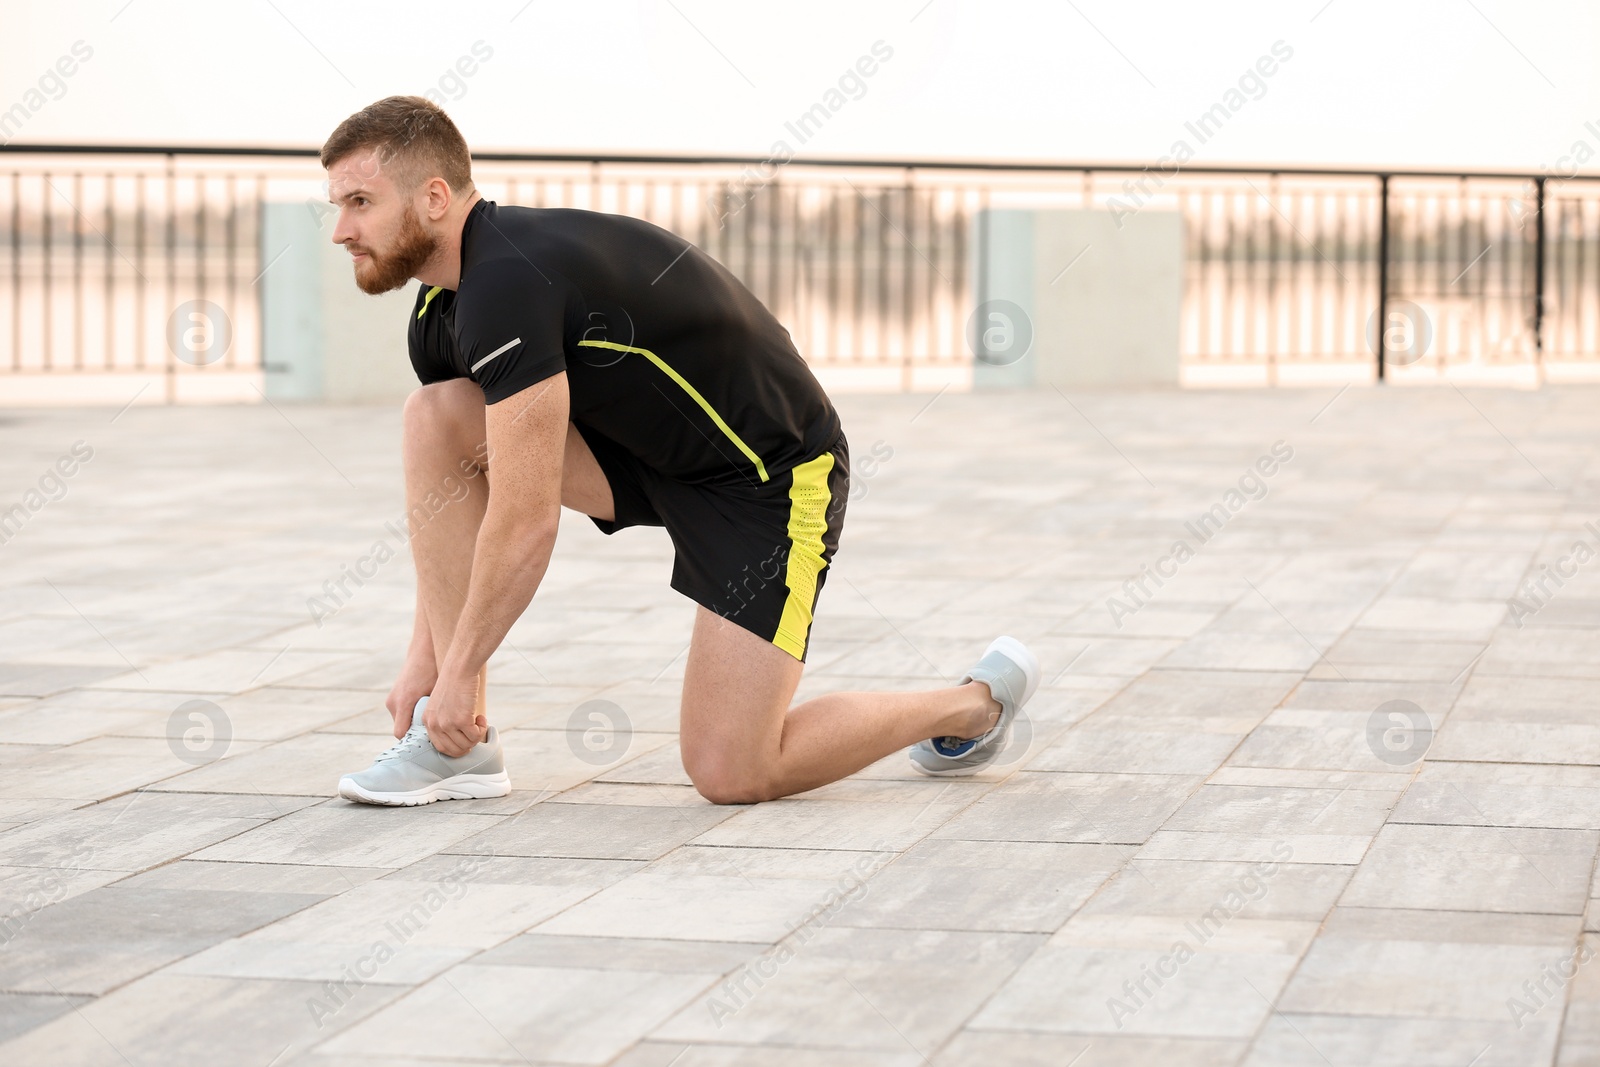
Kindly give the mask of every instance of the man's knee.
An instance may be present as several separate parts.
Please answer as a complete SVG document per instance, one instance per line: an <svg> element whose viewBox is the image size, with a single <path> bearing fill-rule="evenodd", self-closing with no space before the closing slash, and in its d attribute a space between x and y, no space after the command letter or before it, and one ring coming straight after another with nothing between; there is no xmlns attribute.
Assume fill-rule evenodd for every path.
<svg viewBox="0 0 1600 1067"><path fill-rule="evenodd" d="M408 428L431 430L451 428L483 422L484 401L481 390L469 379L453 379L420 386L408 395L403 406L403 418Z"/></svg>
<svg viewBox="0 0 1600 1067"><path fill-rule="evenodd" d="M455 379L421 386L407 396L403 409L404 426L408 435L425 440L447 442L465 455L487 458L484 442L486 437L485 406L481 389L468 379Z"/></svg>
<svg viewBox="0 0 1600 1067"><path fill-rule="evenodd" d="M763 767L751 765L749 761L730 758L715 752L698 752L685 748L683 755L685 769L699 794L715 805L737 805L757 803L774 798L770 779Z"/></svg>

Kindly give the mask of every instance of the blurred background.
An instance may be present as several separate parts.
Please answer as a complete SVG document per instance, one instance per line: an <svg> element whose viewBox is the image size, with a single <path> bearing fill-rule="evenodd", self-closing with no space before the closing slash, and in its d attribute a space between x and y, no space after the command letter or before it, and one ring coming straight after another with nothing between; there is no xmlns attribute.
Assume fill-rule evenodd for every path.
<svg viewBox="0 0 1600 1067"><path fill-rule="evenodd" d="M958 389L1470 382L1520 387L1600 377L1600 126L1600 7L1575 1L1443 0L1399 5L1353 0L1197 4L935 0L763 7L710 0L353 5L251 0L230 5L117 0L7 7L0 65L0 405L290 401L393 402L415 386L403 345L408 292L373 299L357 292L333 231L315 148L345 115L389 93L424 93L446 106L474 148L479 187L498 202L637 214L683 234L732 268L777 314L830 390L936 391Z"/></svg>

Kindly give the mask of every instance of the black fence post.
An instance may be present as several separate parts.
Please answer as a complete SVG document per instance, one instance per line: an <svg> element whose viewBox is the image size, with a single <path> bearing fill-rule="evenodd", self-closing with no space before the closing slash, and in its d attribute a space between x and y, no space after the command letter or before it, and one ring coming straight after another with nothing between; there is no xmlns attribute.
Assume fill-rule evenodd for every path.
<svg viewBox="0 0 1600 1067"><path fill-rule="evenodd" d="M1389 193L1390 175L1380 175L1380 225L1378 259L1378 300L1376 316L1376 329L1375 348L1377 381L1382 382L1386 377L1386 347L1390 228L1389 223Z"/></svg>
<svg viewBox="0 0 1600 1067"><path fill-rule="evenodd" d="M1536 256L1534 305L1533 310L1533 327L1536 362L1542 362L1545 278L1546 239L1544 211L1545 205L1546 177L1535 178L1536 192L1535 219L1536 230L1535 249Z"/></svg>

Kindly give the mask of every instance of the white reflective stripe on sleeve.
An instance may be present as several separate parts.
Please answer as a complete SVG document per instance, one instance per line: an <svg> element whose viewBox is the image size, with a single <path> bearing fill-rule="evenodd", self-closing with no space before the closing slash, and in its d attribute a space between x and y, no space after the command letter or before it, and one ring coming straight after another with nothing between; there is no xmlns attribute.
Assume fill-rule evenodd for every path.
<svg viewBox="0 0 1600 1067"><path fill-rule="evenodd" d="M522 342L519 336L508 342L488 355L481 359L471 366L471 372L476 372L485 364Z"/></svg>

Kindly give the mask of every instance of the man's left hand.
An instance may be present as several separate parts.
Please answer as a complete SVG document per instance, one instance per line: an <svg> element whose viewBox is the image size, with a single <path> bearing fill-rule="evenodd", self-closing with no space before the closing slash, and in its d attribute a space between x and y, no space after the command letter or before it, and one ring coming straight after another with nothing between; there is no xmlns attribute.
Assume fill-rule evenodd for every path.
<svg viewBox="0 0 1600 1067"><path fill-rule="evenodd" d="M424 713L424 723L431 741L437 750L447 757L463 756L486 737L487 720L476 712L480 680L478 675L464 677L447 677L442 674L434 686Z"/></svg>

